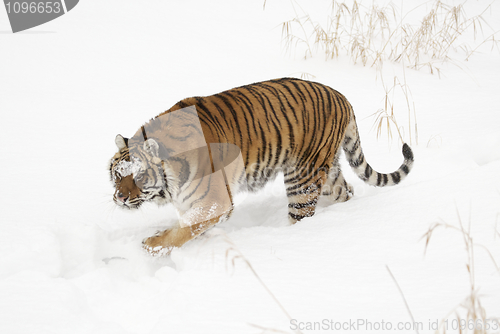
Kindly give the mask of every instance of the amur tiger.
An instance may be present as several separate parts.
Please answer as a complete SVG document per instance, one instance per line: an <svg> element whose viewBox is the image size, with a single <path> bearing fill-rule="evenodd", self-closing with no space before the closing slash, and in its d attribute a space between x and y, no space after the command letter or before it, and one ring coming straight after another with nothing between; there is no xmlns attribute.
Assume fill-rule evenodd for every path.
<svg viewBox="0 0 500 334"><path fill-rule="evenodd" d="M352 107L345 97L334 89L318 83L291 78L282 78L234 88L211 96L186 98L141 127L130 140L118 134L115 141L119 150L110 161L111 178L115 188L113 199L120 207L132 209L137 208L144 202L153 200L160 204L174 203L179 215L179 226L159 232L143 241L143 247L153 255L165 254L195 238L219 222L228 218L233 210L233 200L236 193L259 190L279 172L283 172L288 200L288 218L292 224L314 215L319 196L327 196L333 203L348 201L353 195L353 187L345 181L340 168L339 159L341 145L351 167L360 178L370 185L379 187L396 185L409 174L414 160L411 148L405 143L402 149L404 161L397 171L387 174L378 173L369 165L364 156ZM215 172L225 170L217 180Z"/></svg>

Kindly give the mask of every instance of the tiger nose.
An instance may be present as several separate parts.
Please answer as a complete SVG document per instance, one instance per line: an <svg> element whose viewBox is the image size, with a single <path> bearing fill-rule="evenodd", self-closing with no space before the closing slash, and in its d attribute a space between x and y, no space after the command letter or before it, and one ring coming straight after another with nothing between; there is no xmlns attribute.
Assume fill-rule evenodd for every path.
<svg viewBox="0 0 500 334"><path fill-rule="evenodd" d="M124 203L128 198L128 196L126 196L121 192L119 192L116 196L118 200Z"/></svg>

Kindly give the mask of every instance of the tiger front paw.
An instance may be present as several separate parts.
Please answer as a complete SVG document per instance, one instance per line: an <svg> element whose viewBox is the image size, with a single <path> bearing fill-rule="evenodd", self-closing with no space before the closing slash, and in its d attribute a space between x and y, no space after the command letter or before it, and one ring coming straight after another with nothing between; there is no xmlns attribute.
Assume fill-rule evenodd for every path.
<svg viewBox="0 0 500 334"><path fill-rule="evenodd" d="M160 256L169 255L176 246L169 244L168 239L166 236L169 231L157 232L154 236L146 238L142 242L142 248L148 253L153 256Z"/></svg>

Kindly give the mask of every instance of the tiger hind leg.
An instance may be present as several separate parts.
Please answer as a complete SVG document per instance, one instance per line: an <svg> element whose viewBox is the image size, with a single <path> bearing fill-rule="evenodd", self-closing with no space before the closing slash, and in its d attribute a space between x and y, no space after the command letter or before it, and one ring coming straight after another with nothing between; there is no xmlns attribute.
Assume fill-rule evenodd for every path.
<svg viewBox="0 0 500 334"><path fill-rule="evenodd" d="M307 169L295 168L285 173L285 183L288 200L288 215L290 223L293 224L306 217L310 217L314 215L319 196L320 196L322 187L326 180L328 168L321 168L312 173L308 172Z"/></svg>
<svg viewBox="0 0 500 334"><path fill-rule="evenodd" d="M352 185L347 182L342 174L341 167L338 161L338 153L334 159L334 163L329 171L327 180L325 184L322 189L322 195L328 198L333 203L344 202L349 200L353 196L354 192Z"/></svg>

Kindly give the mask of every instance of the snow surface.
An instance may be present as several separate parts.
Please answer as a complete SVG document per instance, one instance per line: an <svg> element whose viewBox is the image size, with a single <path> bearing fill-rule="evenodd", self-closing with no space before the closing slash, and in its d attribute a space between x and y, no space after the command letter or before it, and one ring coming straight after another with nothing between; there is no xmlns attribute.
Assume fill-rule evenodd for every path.
<svg viewBox="0 0 500 334"><path fill-rule="evenodd" d="M398 142L376 137L370 115L383 106L384 91L375 69L352 64L347 58L326 61L319 50L312 59L301 60L301 51L286 52L281 41L281 22L295 17L289 1L278 0L258 1L148 1L82 1L67 15L25 32L11 34L6 13L0 9L0 178L0 333L262 333L264 328L292 332L292 324L238 254L242 253L262 280L296 322L340 321L403 322L411 321L402 297L385 266L390 268L404 294L415 320L425 325L421 333L431 333L428 324L444 318L471 292L463 237L451 229L436 229L425 253L424 235L433 222L444 221L458 227L457 211L477 244L485 245L500 264L500 196L500 60L498 51L485 44L467 63L459 53L460 67L444 63L441 77L406 69L406 80L411 89L418 119L419 145L413 144L416 165L406 180L396 187L378 189L367 186L342 164L347 180L353 184L356 194L349 202L329 206L322 200L315 216L289 227L282 177L260 193L248 196L229 219L199 239L173 251L170 257L152 258L140 250L141 239L174 223L176 216L173 208L148 205L137 211L121 210L113 204L107 164L116 150L114 139L117 133L130 137L143 123L185 97L210 94L253 82L310 72L316 80L343 92L354 106L366 158L377 171L394 171L403 160ZM475 247L475 279L488 317L500 317L500 275L485 250ZM493 2L492 9L482 15L499 31L500 3ZM385 83L402 74L401 66L385 62L384 67ZM307 10L325 14L326 1L309 1ZM468 1L468 11L476 13L486 7L489 1ZM400 119L405 120L405 103L399 100ZM374 332L361 328L349 332Z"/></svg>

